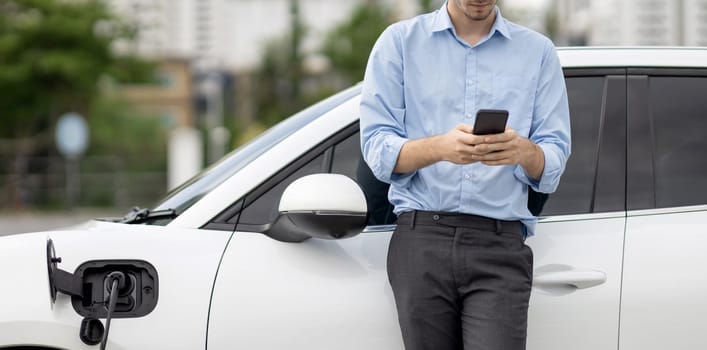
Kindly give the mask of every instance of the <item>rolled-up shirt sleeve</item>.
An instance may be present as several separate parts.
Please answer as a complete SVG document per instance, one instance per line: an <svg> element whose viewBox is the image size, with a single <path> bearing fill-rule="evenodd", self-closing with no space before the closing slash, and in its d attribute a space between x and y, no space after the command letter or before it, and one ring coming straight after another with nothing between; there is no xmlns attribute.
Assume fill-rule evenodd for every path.
<svg viewBox="0 0 707 350"><path fill-rule="evenodd" d="M371 169L376 178L384 182L404 186L415 173L397 174L393 173L403 144L408 141L404 125L406 112L404 99L403 66L401 44L394 25L387 28L380 36L373 48L368 61L362 88L360 111L361 148L364 159Z"/></svg>
<svg viewBox="0 0 707 350"><path fill-rule="evenodd" d="M531 186L535 191L545 193L553 193L557 188L571 152L571 138L569 108L563 72L556 52L552 44L547 44L538 82L529 139L540 147L543 151L545 160L544 169L540 179L536 181L528 176L522 167L518 165L515 171L515 176L521 181Z"/></svg>

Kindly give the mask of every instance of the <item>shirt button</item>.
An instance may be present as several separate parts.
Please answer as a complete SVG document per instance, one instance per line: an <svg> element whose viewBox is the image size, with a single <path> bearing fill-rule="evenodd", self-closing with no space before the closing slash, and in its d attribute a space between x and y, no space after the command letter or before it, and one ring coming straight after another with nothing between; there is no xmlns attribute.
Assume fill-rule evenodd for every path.
<svg viewBox="0 0 707 350"><path fill-rule="evenodd" d="M468 180L469 178L470 180L470 177L467 173L466 175L465 173L464 178Z"/></svg>
<svg viewBox="0 0 707 350"><path fill-rule="evenodd" d="M471 113L467 113L466 116L466 118L471 118L472 117Z"/></svg>

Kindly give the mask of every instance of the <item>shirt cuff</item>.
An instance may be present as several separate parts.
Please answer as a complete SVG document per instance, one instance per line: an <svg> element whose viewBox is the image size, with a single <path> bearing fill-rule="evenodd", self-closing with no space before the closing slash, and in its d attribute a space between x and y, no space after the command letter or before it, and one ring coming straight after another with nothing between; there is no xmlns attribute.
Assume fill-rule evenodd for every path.
<svg viewBox="0 0 707 350"><path fill-rule="evenodd" d="M559 183L559 179L562 172L560 159L553 149L551 145L543 144L537 144L542 149L544 156L544 168L540 180L536 180L527 175L527 174L522 166L518 165L515 170L515 176L524 183L528 185L537 192L544 193L551 193L555 191Z"/></svg>
<svg viewBox="0 0 707 350"><path fill-rule="evenodd" d="M383 148L378 155L380 158L378 162L374 162L377 166L372 170L379 180L389 183L398 187L407 185L416 172L417 171L403 174L392 173L395 167L402 147L408 140L396 135L388 135L383 141Z"/></svg>

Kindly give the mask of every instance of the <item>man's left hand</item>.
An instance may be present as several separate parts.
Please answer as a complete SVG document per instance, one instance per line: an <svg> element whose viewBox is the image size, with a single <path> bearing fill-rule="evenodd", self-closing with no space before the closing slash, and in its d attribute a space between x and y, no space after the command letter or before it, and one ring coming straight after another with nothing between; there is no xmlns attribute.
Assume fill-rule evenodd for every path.
<svg viewBox="0 0 707 350"><path fill-rule="evenodd" d="M478 136L480 142L474 146L472 159L491 166L519 164L524 168L527 174L535 180L539 180L542 175L544 168L544 153L541 148L528 139L520 136L512 128L507 128L503 133L490 135Z"/></svg>

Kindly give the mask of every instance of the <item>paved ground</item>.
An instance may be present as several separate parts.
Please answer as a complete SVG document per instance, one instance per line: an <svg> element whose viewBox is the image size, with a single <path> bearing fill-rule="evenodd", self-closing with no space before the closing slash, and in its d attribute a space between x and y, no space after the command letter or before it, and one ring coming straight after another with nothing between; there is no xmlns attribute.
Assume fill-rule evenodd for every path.
<svg viewBox="0 0 707 350"><path fill-rule="evenodd" d="M79 209L63 212L16 211L0 211L0 236L28 232L40 231L49 229L69 226L81 223L96 217L111 217L122 216L126 213L109 209Z"/></svg>

